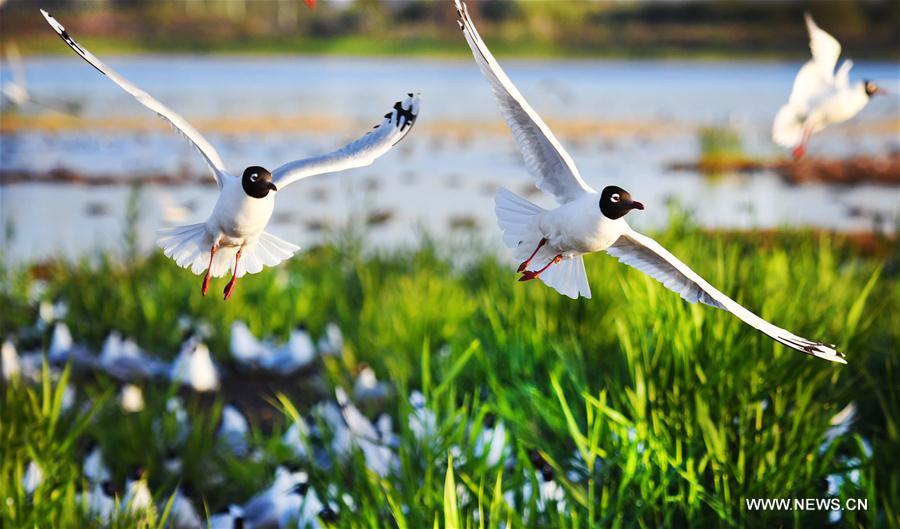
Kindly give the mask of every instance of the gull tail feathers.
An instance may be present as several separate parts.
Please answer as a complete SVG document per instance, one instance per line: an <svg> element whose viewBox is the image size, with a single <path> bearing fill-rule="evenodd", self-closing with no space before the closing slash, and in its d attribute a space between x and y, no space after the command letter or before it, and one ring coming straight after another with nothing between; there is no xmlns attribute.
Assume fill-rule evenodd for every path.
<svg viewBox="0 0 900 529"><path fill-rule="evenodd" d="M775 117L772 130L772 140L783 147L790 148L798 145L802 142L805 116L805 109L800 104L789 102L781 107Z"/></svg>
<svg viewBox="0 0 900 529"><path fill-rule="evenodd" d="M537 225L537 216L546 210L505 188L500 188L495 196L495 211L503 236L504 243L511 249L516 261L523 261L528 258L538 245L543 237ZM582 256L566 258L560 262L551 266L539 276L543 282L560 293L574 299L580 295L590 299L591 295ZM554 252L545 245L534 257L528 269L535 270L543 266L555 257Z"/></svg>
<svg viewBox="0 0 900 529"><path fill-rule="evenodd" d="M557 264L552 265L538 277L544 282L544 283L569 298L576 299L580 296L590 299L591 293L587 278L583 257L579 255L575 257L565 258ZM531 268L538 265L534 264Z"/></svg>
<svg viewBox="0 0 900 529"><path fill-rule="evenodd" d="M156 243L163 249L165 255L175 261L178 266L189 269L195 274L199 275L205 272L210 263L209 254L213 242L207 231L204 223L199 223L160 230L160 236ZM237 270L237 277L260 272L265 266L274 266L289 258L301 248L266 232L263 232L255 243L248 245L243 248ZM222 247L217 250L209 271L212 277L231 275L238 247Z"/></svg>
<svg viewBox="0 0 900 529"><path fill-rule="evenodd" d="M252 274L260 272L266 266L274 266L291 257L298 251L300 247L277 237L267 232L263 232L255 244L244 248L237 270L237 277L241 277L246 274Z"/></svg>

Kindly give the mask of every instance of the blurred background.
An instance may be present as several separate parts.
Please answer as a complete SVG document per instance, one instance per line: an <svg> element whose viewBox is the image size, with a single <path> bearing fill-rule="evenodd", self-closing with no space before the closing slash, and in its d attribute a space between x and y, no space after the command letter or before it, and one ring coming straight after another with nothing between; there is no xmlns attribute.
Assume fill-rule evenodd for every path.
<svg viewBox="0 0 900 529"><path fill-rule="evenodd" d="M150 248L157 228L204 219L217 196L199 156L158 118L80 60L48 29L37 8L48 8L80 42L136 84L188 119L215 145L233 173L256 164L272 169L290 160L329 151L362 134L406 91L423 92L423 112L415 132L385 159L365 169L308 180L281 193L272 231L306 247L347 224L367 226L368 240L376 246L416 241L422 233L499 241L492 213L492 195L502 185L541 202L489 91L457 29L451 3L419 0L320 0L313 10L303 1L10 1L0 7L3 53L0 81L25 85L31 101L19 105L5 97L0 115L0 198L5 255L16 260L86 254L120 239L130 202L141 214L132 218L140 248ZM621 184L650 207L632 221L641 228L662 228L668 217L667 204L680 203L703 226L730 229L800 226L855 232L894 232L900 210L900 98L900 5L896 2L570 2L493 0L470 5L482 35L516 84L561 139L590 185ZM812 140L808 160L795 165L768 137L773 116L789 95L794 74L809 55L804 10L843 44L844 57L854 58L853 79L872 78L894 94L874 101L853 121L832 128Z"/></svg>
<svg viewBox="0 0 900 529"><path fill-rule="evenodd" d="M837 343L850 362L841 367L786 349L723 311L692 304L606 255L585 259L594 299L568 300L540 283L517 283L493 215L493 194L502 185L548 207L552 201L538 192L459 30L451 1L245 1L0 1L0 372L0 527L98 527L83 504L88 454L99 454L120 500L143 468L159 512L175 490L202 514L244 503L271 485L282 464L309 472L309 487L341 515L333 527L549 527L900 527L900 245L900 2L470 1L476 26L515 84L562 141L590 185L620 184L648 207L628 219L750 310L804 337ZM205 220L218 194L198 153L165 123L74 54L45 23L37 8L47 8L85 48L195 125L217 149L232 173L329 152L364 134L407 92L422 92L420 119L404 141L368 168L307 179L279 192L270 231L304 250L278 267L240 280L234 298L223 303L219 279L202 298L199 279L152 250L157 228ZM801 162L770 141L771 122L810 53L804 11L841 42L854 80L872 79L892 95L874 99L857 117L814 136ZM345 388L378 428L384 464L337 442L344 438L335 388ZM743 498L867 498L867 511L748 511ZM214 388L186 382L182 367L200 351L222 382ZM246 417L239 452L221 441L225 403ZM160 528L155 514L136 524L125 511L111 526ZM243 361L248 345L278 369ZM119 358L142 369L120 374Z"/></svg>

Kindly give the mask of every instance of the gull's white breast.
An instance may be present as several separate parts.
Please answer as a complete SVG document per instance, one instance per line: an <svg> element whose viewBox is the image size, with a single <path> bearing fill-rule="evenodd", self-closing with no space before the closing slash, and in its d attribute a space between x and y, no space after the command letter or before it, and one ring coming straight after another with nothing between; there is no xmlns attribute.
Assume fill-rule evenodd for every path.
<svg viewBox="0 0 900 529"><path fill-rule="evenodd" d="M246 241L254 241L265 228L271 218L274 208L274 192L269 193L265 198L254 198L247 195L242 188L240 178L227 178L213 211L207 223L209 231L222 237L223 243L239 245Z"/></svg>
<svg viewBox="0 0 900 529"><path fill-rule="evenodd" d="M810 112L807 124L815 131L820 130L828 125L844 122L852 118L862 110L868 102L869 98L861 84L857 84L836 92L828 97L821 100Z"/></svg>
<svg viewBox="0 0 900 529"><path fill-rule="evenodd" d="M549 245L559 253L567 257L605 250L619 238L628 228L623 218L609 219L603 215L599 206L600 195L596 193L589 193L578 199L541 214L538 223L539 228Z"/></svg>

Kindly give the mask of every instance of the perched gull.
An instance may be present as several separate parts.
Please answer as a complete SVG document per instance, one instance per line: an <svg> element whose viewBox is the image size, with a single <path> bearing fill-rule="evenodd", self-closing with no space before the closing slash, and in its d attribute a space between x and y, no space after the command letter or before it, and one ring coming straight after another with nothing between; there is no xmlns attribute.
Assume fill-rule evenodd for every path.
<svg viewBox="0 0 900 529"><path fill-rule="evenodd" d="M373 369L365 364L355 379L353 393L354 399L360 402L373 401L379 401L384 399L390 395L390 385L384 382L379 381Z"/></svg>
<svg viewBox="0 0 900 529"><path fill-rule="evenodd" d="M165 372L166 368L164 363L145 354L131 338L124 338L116 331L111 331L105 340L101 350L99 361L100 367L110 375L120 380L128 381L156 376Z"/></svg>
<svg viewBox="0 0 900 529"><path fill-rule="evenodd" d="M174 493L168 519L168 525L174 529L201 529L206 528L201 519L196 509L184 491L179 486Z"/></svg>
<svg viewBox="0 0 900 529"><path fill-rule="evenodd" d="M83 473L90 483L101 483L110 479L110 473L107 466L105 465L100 447L94 443L88 455L85 458L83 465Z"/></svg>
<svg viewBox="0 0 900 529"><path fill-rule="evenodd" d="M839 363L846 363L844 356L831 346L801 338L760 318L716 289L654 240L631 229L623 217L633 209L643 209L643 205L622 188L610 184L598 193L582 179L574 163L547 126L529 105L500 67L477 32L464 4L455 0L461 28L482 73L488 79L501 111L509 126L539 189L553 196L560 205L553 210L546 210L504 188L497 192L495 209L505 242L521 262L517 271L523 273L520 282L539 278L550 287L571 298L591 296L582 256L593 252L606 251L624 263L646 273L690 302L700 302L732 313L743 321L784 345L808 354Z"/></svg>
<svg viewBox="0 0 900 529"><path fill-rule="evenodd" d="M19 356L13 343L9 340L4 340L0 348L0 371L4 380L8 381L13 379L19 377L21 370Z"/></svg>
<svg viewBox="0 0 900 529"><path fill-rule="evenodd" d="M246 419L243 415L235 406L227 405L222 409L221 425L216 436L221 444L228 448L231 453L238 456L245 456L248 450L247 437L249 433L249 426Z"/></svg>
<svg viewBox="0 0 900 529"><path fill-rule="evenodd" d="M343 335L339 326L335 322L331 322L326 325L324 334L320 338L317 344L318 351L321 355L332 356L340 355L343 349L344 344Z"/></svg>
<svg viewBox="0 0 900 529"><path fill-rule="evenodd" d="M132 384L128 384L122 387L119 398L120 405L125 412L130 413L134 413L142 411L144 408L144 402L142 390L137 386Z"/></svg>
<svg viewBox="0 0 900 529"><path fill-rule="evenodd" d="M793 156L798 159L805 154L806 146L811 135L832 124L840 123L851 119L863 109L873 95L886 93L872 82L865 80L850 84L849 73L854 63L846 58L835 74L835 68L841 52L841 45L836 39L818 27L810 15L806 12L805 19L810 38L811 59L802 66L795 79L788 103L781 107L774 120L772 131L772 140L784 147L793 148Z"/></svg>
<svg viewBox="0 0 900 529"><path fill-rule="evenodd" d="M283 375L288 375L308 366L314 362L317 356L315 346L308 332L301 326L292 331L287 343L260 358L260 364L263 369Z"/></svg>
<svg viewBox="0 0 900 529"><path fill-rule="evenodd" d="M126 482L126 490L121 506L124 511L132 514L155 511L152 495L149 489L145 473L143 469L137 469L129 477Z"/></svg>
<svg viewBox="0 0 900 529"><path fill-rule="evenodd" d="M163 230L158 243L168 257L197 274L205 273L201 289L204 296L208 289L210 277L221 277L231 270L231 279L223 291L226 300L231 296L238 278L244 275L260 272L264 266L273 266L291 257L299 248L264 231L273 213L277 191L298 180L311 176L368 166L406 136L415 122L419 109L419 96L411 93L403 102L397 102L374 129L359 139L332 153L287 163L271 172L260 166L249 166L240 178L229 173L216 150L184 119L120 76L71 38L63 26L45 11L41 10L48 23L76 53L147 107L154 111L182 133L200 152L211 169L220 190L219 198L210 216L205 222Z"/></svg>
<svg viewBox="0 0 900 529"><path fill-rule="evenodd" d="M247 325L242 321L237 320L232 323L230 334L230 348L232 356L237 363L244 367L256 366L259 365L261 358L269 353L268 348L252 334Z"/></svg>
<svg viewBox="0 0 900 529"><path fill-rule="evenodd" d="M206 345L198 340L191 338L184 343L178 356L173 363L170 372L171 380L190 386L194 391L201 392L216 391L219 387L219 378L217 369L211 358L209 349Z"/></svg>
<svg viewBox="0 0 900 529"><path fill-rule="evenodd" d="M250 527L257 528L276 528L283 529L288 527L289 522L297 518L303 503L303 495L308 491L308 476L306 472L293 472L286 468L280 466L276 471L275 479L272 485L267 489L251 499L242 508L244 518Z"/></svg>

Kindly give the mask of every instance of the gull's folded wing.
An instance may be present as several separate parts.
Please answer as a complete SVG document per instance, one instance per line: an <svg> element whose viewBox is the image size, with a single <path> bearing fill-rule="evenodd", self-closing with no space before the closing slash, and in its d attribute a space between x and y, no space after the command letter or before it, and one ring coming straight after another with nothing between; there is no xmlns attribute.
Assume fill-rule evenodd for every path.
<svg viewBox="0 0 900 529"><path fill-rule="evenodd" d="M786 346L813 356L840 363L846 363L844 355L829 345L808 340L770 323L751 312L712 286L653 239L630 230L605 251L624 263L649 275L690 302L700 302L730 312L746 323Z"/></svg>
<svg viewBox="0 0 900 529"><path fill-rule="evenodd" d="M386 153L409 133L417 118L419 110L419 94L409 94L406 100L395 103L392 109L374 129L355 141L338 150L328 154L287 163L273 171L273 182L279 190L297 180L311 176L367 166Z"/></svg>
<svg viewBox="0 0 900 529"><path fill-rule="evenodd" d="M168 108L145 92L132 84L106 65L95 56L76 42L67 32L63 26L47 12L41 9L42 14L50 25L59 35L75 52L96 69L137 99L142 104L155 112L161 117L167 121L193 144L208 163L220 188L222 187L222 180L227 174L220 156L201 134L182 117Z"/></svg>
<svg viewBox="0 0 900 529"><path fill-rule="evenodd" d="M538 189L553 196L561 204L573 200L586 192L595 192L582 179L572 159L555 137L549 128L531 107L509 79L480 37L467 11L465 4L459 0L455 0L460 26L471 49L479 68L487 79L498 102L502 114L511 129L528 168L535 179Z"/></svg>

